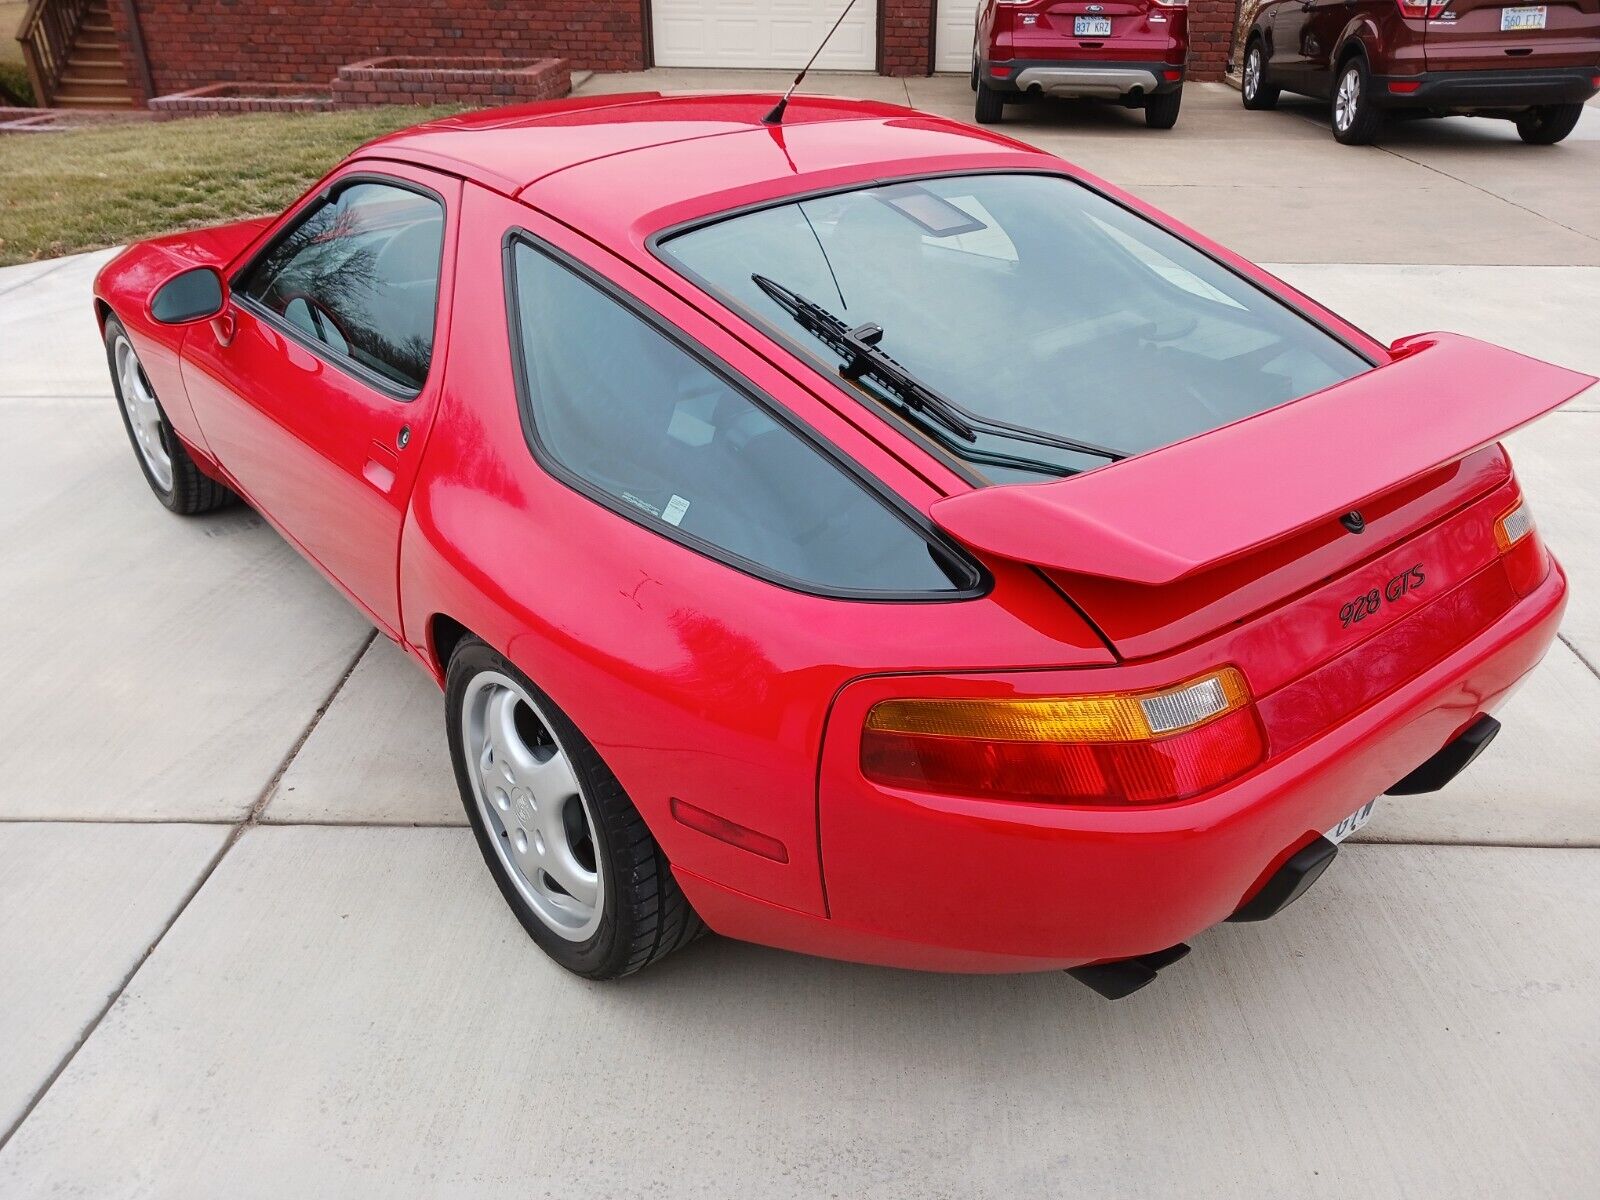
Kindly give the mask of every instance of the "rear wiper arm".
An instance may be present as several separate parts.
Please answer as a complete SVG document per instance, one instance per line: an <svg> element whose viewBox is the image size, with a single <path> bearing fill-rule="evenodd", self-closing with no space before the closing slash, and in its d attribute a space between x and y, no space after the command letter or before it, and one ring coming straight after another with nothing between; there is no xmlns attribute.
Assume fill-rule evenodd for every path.
<svg viewBox="0 0 1600 1200"><path fill-rule="evenodd" d="M979 433L1082 453L1116 462L1129 456L1126 452L978 415L926 385L879 347L885 331L873 322L852 327L825 308L759 273L752 273L752 281L802 327L844 359L838 371L846 380L872 379L896 396L906 407L924 415L967 442L975 442Z"/></svg>
<svg viewBox="0 0 1600 1200"><path fill-rule="evenodd" d="M955 405L917 380L891 357L877 347L884 334L880 326L865 324L853 328L823 307L757 272L750 277L764 293L793 317L800 326L845 360L838 370L845 379L855 381L865 376L875 380L895 394L905 405L931 418L965 441L976 442L977 432Z"/></svg>

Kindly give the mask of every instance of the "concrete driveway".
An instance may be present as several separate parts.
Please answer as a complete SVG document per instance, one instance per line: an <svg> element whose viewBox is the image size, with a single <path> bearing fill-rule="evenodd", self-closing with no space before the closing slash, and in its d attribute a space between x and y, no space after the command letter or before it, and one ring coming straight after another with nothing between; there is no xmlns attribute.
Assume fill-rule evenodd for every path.
<svg viewBox="0 0 1600 1200"><path fill-rule="evenodd" d="M617 986L569 978L534 951L500 900L462 824L433 687L249 511L181 521L149 497L117 417L87 301L100 254L0 270L0 554L0 634L7 670L0 719L0 1197L449 1196L892 1197L1597 1196L1600 1188L1600 686L1600 394L1591 392L1512 443L1542 528L1572 574L1574 596L1561 643L1504 713L1506 732L1472 772L1437 796L1390 801L1320 885L1276 922L1202 934L1194 955L1136 998L1110 1005L1062 977L947 978L823 962L711 939ZM1508 126L1459 120L1406 126L1375 150L1338 148L1312 105L1248 115L1225 87L1192 87L1178 130L1160 135L1120 110L1016 109L1009 130L1145 195L1385 337L1449 327L1600 373L1600 109L1560 148L1523 148ZM966 81L832 76L813 86L969 116ZM657 71L591 79L584 89L769 85L779 77Z"/></svg>

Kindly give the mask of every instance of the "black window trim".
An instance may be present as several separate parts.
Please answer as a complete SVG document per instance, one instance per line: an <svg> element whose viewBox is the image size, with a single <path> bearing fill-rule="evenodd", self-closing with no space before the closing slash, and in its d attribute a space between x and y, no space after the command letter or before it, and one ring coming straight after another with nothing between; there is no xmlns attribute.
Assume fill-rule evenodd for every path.
<svg viewBox="0 0 1600 1200"><path fill-rule="evenodd" d="M438 204L448 233L451 209L443 194L426 185L379 172L360 170L336 177L303 203L293 220L286 223L228 279L228 292L232 301L325 363L401 403L410 403L420 396L432 378L436 356L430 352L428 374L417 389L411 389L347 356L337 354L326 345L307 336L304 331L241 291L244 279L313 214L350 187L366 183L392 187L426 197ZM447 238L441 237L439 282L435 291L433 335L437 336Z"/></svg>
<svg viewBox="0 0 1600 1200"><path fill-rule="evenodd" d="M502 238L502 262L508 336L519 416L527 445L537 464L559 482L634 524L726 566L790 591L824 598L881 603L949 603L986 597L994 581L982 564L835 445L767 395L752 382L602 273L524 227L511 227ZM539 434L530 387L518 301L515 250L521 244L566 270L639 319L815 451L885 507L930 548L951 578L952 588L942 591L857 589L832 586L788 575L690 533L610 494L567 467L547 448Z"/></svg>
<svg viewBox="0 0 1600 1200"><path fill-rule="evenodd" d="M673 238L753 213L831 196L922 181L982 176L1024 175L1057 178L1078 186L1176 239L1246 285L1272 300L1354 354L1374 370L1381 365L1371 355L1292 299L1268 288L1175 229L1155 221L1121 199L1064 169L1015 166L963 168L874 177L868 180L820 187L753 202L677 222L654 232L645 239L645 247L662 266L718 303L749 327L762 332L815 370L842 394L874 413L896 431L909 437L945 467L975 487L997 486L997 482L943 447L910 422L860 393L838 374L837 367L756 314L747 312L708 280L662 249Z"/></svg>

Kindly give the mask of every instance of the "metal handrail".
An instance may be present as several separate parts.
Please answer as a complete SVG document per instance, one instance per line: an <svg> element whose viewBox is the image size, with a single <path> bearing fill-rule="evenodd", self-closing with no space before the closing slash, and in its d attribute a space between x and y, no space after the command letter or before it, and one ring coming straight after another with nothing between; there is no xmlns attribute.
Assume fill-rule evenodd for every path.
<svg viewBox="0 0 1600 1200"><path fill-rule="evenodd" d="M51 105L62 76L66 70L72 49L92 0L32 0L25 14L17 34L37 105L47 108Z"/></svg>

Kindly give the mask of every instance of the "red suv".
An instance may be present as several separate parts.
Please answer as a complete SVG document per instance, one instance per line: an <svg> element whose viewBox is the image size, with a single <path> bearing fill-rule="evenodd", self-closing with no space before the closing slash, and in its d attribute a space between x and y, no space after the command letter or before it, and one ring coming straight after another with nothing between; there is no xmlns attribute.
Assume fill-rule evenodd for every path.
<svg viewBox="0 0 1600 1200"><path fill-rule="evenodd" d="M1168 130L1175 125L1180 108L1188 45L1186 0L983 0L977 14L972 76L976 98L976 120L984 125L1001 121L1005 103L1037 95L1104 99L1143 110L1149 127Z"/></svg>
<svg viewBox="0 0 1600 1200"><path fill-rule="evenodd" d="M1246 109L1271 109L1282 89L1332 101L1331 123L1336 139L1348 145L1372 142L1387 110L1426 116L1472 115L1513 120L1524 142L1550 145L1566 137L1578 123L1585 102L1600 89L1600 0L1571 0L1565 3L1505 5L1491 0L1264 0L1248 34L1242 74L1242 99Z"/></svg>

